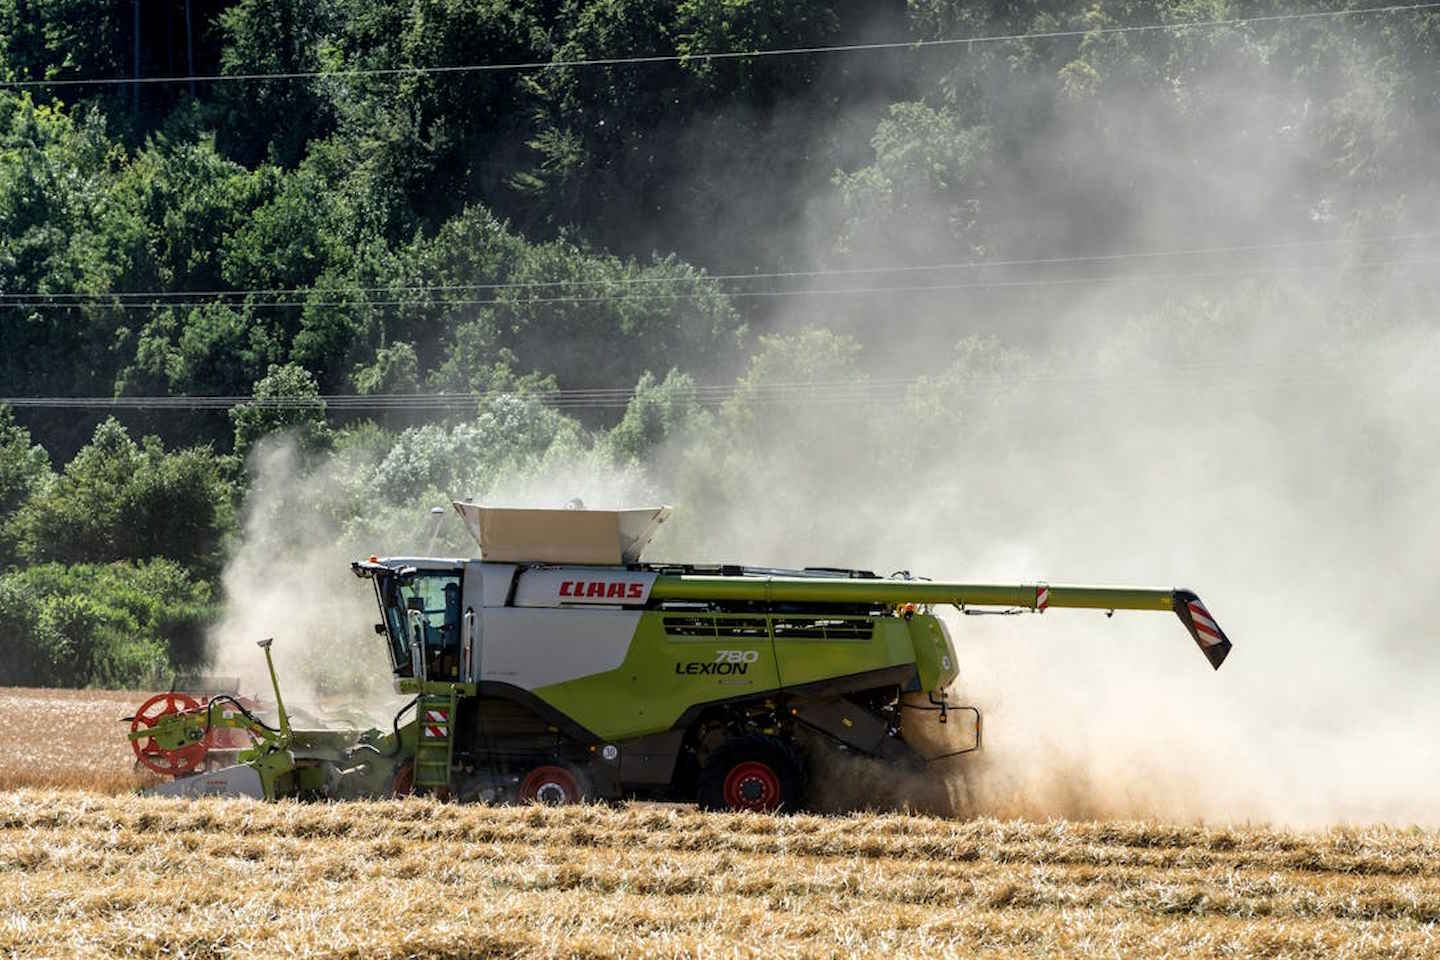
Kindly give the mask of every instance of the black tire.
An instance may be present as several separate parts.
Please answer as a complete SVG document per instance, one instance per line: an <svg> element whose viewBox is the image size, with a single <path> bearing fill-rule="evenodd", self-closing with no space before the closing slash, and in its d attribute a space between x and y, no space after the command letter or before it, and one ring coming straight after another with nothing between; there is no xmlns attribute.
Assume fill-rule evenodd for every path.
<svg viewBox="0 0 1440 960"><path fill-rule="evenodd" d="M762 736L748 736L728 741L713 753L700 773L698 781L698 803L701 809L764 812L801 810L804 783L803 768L792 749L780 740Z"/></svg>

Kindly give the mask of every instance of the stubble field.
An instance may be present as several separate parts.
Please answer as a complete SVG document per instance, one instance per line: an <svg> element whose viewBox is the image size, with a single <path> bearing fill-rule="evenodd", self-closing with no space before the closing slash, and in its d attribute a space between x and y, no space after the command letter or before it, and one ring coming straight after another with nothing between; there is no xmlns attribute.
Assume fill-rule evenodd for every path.
<svg viewBox="0 0 1440 960"><path fill-rule="evenodd" d="M48 750L15 751L16 712L29 703L87 702L86 696L3 690L0 814L0 956L619 957L999 956L1418 957L1440 954L1440 833L1388 828L1310 832L1138 822L955 820L890 813L832 817L708 814L663 804L563 809L458 807L418 799L333 805L142 799L126 794L126 761L101 756L125 743L88 723L50 729ZM118 728L110 705L94 708Z"/></svg>

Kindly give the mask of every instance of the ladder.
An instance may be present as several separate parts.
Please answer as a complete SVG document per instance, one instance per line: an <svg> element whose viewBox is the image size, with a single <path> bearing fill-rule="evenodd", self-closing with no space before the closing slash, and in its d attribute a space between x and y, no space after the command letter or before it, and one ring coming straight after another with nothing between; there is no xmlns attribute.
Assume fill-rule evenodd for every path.
<svg viewBox="0 0 1440 960"><path fill-rule="evenodd" d="M416 788L447 789L450 785L450 774L453 757L453 726L459 694L456 687L451 686L448 692L422 694L419 705L419 727L415 760L415 784Z"/></svg>

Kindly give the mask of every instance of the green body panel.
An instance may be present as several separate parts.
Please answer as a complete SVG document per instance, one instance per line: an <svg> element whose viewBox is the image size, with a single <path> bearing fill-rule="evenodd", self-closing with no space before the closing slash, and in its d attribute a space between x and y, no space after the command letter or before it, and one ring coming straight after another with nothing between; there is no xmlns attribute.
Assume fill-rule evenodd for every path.
<svg viewBox="0 0 1440 960"><path fill-rule="evenodd" d="M916 662L911 625L899 617L804 617L739 614L684 614L654 610L642 616L624 662L618 669L538 688L533 693L604 740L620 740L670 730L687 710L699 704L772 693L785 688ZM950 657L946 650L931 657L930 676L941 678L940 657ZM928 642L943 635L933 617L918 615L913 619L934 622L934 635L925 628ZM786 626L812 636L786 636Z"/></svg>
<svg viewBox="0 0 1440 960"><path fill-rule="evenodd" d="M871 618L827 617L812 619L826 624L827 629L806 631L810 633L823 633L823 636L786 637L782 628L775 637L775 650L782 686L797 686L915 662L915 652L905 621L897 617ZM870 630L853 630L858 636L846 637L845 625L874 627ZM776 616L771 622L783 624L798 618ZM840 630L827 628L831 623L842 625Z"/></svg>
<svg viewBox="0 0 1440 960"><path fill-rule="evenodd" d="M929 692L940 692L958 677L958 663L947 633L938 618L932 615L915 613L910 617L906 623L922 690Z"/></svg>
<svg viewBox="0 0 1440 960"><path fill-rule="evenodd" d="M670 729L683 712L694 704L775 690L779 684L772 643L763 618L740 615L704 615L737 633L758 619L761 631L751 636L667 637L661 611L642 614L624 661L618 669L534 689L536 695L601 738L614 741ZM683 673L692 664L715 664L722 651L755 651L756 657L739 673L732 664L725 673Z"/></svg>

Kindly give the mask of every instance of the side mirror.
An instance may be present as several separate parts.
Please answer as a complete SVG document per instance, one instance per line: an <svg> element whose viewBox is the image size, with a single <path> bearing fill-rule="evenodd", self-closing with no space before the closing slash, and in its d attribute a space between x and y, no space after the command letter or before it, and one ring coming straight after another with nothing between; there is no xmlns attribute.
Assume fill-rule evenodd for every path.
<svg viewBox="0 0 1440 960"><path fill-rule="evenodd" d="M373 627L375 634L383 636L387 631L384 623L375 623Z"/></svg>

